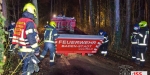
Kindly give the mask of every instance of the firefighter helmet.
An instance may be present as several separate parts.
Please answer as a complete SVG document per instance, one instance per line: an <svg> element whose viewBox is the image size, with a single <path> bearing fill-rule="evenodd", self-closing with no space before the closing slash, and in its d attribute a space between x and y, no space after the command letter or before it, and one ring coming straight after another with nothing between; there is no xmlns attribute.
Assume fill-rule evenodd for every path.
<svg viewBox="0 0 150 75"><path fill-rule="evenodd" d="M51 21L50 24L51 26L55 28L56 26L56 22L55 21Z"/></svg>
<svg viewBox="0 0 150 75"><path fill-rule="evenodd" d="M136 30L140 29L139 24L135 24L134 26L134 30Z"/></svg>
<svg viewBox="0 0 150 75"><path fill-rule="evenodd" d="M35 18L37 18L36 13L36 8L32 3L29 3L25 4L25 5L23 9L23 12L27 11L28 12L34 15Z"/></svg>
<svg viewBox="0 0 150 75"><path fill-rule="evenodd" d="M139 24L140 27L146 27L147 26L147 22L145 21L141 21Z"/></svg>
<svg viewBox="0 0 150 75"><path fill-rule="evenodd" d="M103 35L104 31L105 30L100 29L99 32L98 36L99 35Z"/></svg>

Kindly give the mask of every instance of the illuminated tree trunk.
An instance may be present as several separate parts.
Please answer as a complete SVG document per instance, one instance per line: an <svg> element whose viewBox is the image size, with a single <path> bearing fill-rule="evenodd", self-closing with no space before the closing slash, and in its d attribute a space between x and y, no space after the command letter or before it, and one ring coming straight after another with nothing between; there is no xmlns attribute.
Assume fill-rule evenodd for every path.
<svg viewBox="0 0 150 75"><path fill-rule="evenodd" d="M129 38L130 34L129 35L130 31L130 18L131 8L130 10L131 7L130 0L125 0L127 1L126 6L126 44L130 43L129 42Z"/></svg>
<svg viewBox="0 0 150 75"><path fill-rule="evenodd" d="M120 23L120 5L119 4L120 0L115 0L115 15L114 13L115 17L115 27L114 28L115 32L114 30L115 34L115 44L114 48L117 50L121 49L120 48L121 36Z"/></svg>
<svg viewBox="0 0 150 75"><path fill-rule="evenodd" d="M89 23L89 8L88 5L89 7L89 2L90 1L86 0L86 22L87 26Z"/></svg>
<svg viewBox="0 0 150 75"><path fill-rule="evenodd" d="M94 33L95 28L94 30L95 27L94 22L94 18L93 7L92 0L89 0L89 8L90 20L91 33L91 34L95 34Z"/></svg>
<svg viewBox="0 0 150 75"><path fill-rule="evenodd" d="M36 11L37 19L35 19L35 22L38 27L39 22L38 13L38 7L37 0L32 0L32 3L35 5L37 12Z"/></svg>

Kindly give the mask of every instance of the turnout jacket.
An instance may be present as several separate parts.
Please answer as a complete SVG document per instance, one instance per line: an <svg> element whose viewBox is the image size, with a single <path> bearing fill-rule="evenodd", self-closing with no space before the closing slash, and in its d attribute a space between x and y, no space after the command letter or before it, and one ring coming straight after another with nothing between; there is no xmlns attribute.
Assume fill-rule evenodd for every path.
<svg viewBox="0 0 150 75"><path fill-rule="evenodd" d="M34 23L33 19L34 17L35 16L27 12L24 12L23 15L24 16L17 21L13 36L12 43L13 44L18 44L20 48L20 51L23 52L32 52L35 50L32 50L38 47L39 38L35 23Z"/></svg>
<svg viewBox="0 0 150 75"><path fill-rule="evenodd" d="M99 31L98 35L104 36L103 44L104 43L108 43L109 39L108 41L108 34L106 32L102 32L102 33L101 35Z"/></svg>
<svg viewBox="0 0 150 75"><path fill-rule="evenodd" d="M133 31L131 35L131 43L134 44L138 44L138 38L137 40L138 32L139 31Z"/></svg>
<svg viewBox="0 0 150 75"><path fill-rule="evenodd" d="M148 45L149 33L149 29L146 27L142 27L144 28L140 28L138 36L138 45L143 46L147 46Z"/></svg>
<svg viewBox="0 0 150 75"><path fill-rule="evenodd" d="M44 42L47 42L54 43L55 40L58 36L56 28L55 28L51 26L47 26L45 31L44 34Z"/></svg>

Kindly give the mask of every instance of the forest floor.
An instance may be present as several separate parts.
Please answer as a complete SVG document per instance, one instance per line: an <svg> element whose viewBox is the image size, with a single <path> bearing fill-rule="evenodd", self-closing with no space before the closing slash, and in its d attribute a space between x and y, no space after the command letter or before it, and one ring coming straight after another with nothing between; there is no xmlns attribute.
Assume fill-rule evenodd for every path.
<svg viewBox="0 0 150 75"><path fill-rule="evenodd" d="M128 72L126 73L130 73L130 71L146 71L150 72L150 65L148 65L148 62L147 62L145 67L143 68L140 67L134 63L130 61L126 61L118 59L117 61L116 58L113 58L109 56L107 57L92 55L94 56L86 56L88 55L83 56L79 54L69 54L69 55L64 57L56 56L55 61L55 65L51 67L50 68L49 61L49 53L48 55L47 53L46 58L43 59L40 64L40 70L39 72L34 74L35 75L125 75L123 74L118 74L121 73L125 73L122 71Z"/></svg>

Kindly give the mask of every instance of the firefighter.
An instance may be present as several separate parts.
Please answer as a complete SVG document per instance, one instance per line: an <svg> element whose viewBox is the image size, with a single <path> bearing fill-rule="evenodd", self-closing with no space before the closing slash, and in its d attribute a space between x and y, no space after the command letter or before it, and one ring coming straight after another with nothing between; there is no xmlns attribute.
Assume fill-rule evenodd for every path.
<svg viewBox="0 0 150 75"><path fill-rule="evenodd" d="M147 26L147 22L145 21L141 21L139 24L140 27L138 37L138 45L139 49L138 47L139 51L140 62L140 66L143 67L144 67L145 63L145 56L148 44L149 34L149 28Z"/></svg>
<svg viewBox="0 0 150 75"><path fill-rule="evenodd" d="M50 52L50 66L53 66L54 65L55 51L55 40L58 36L56 28L56 23L53 21L51 21L49 25L50 26L47 26L46 30L45 28L44 39L44 50L42 52L40 56L40 60L42 60L47 53L49 49Z"/></svg>
<svg viewBox="0 0 150 75"><path fill-rule="evenodd" d="M8 27L9 35L9 40L11 43L13 35L15 26L15 22L11 21L11 23Z"/></svg>
<svg viewBox="0 0 150 75"><path fill-rule="evenodd" d="M36 17L36 10L35 6L31 3L27 3L27 5L26 3L23 9L23 13L21 18L17 21L13 36L12 44L15 44L15 48L18 48L18 53L21 59L22 61L23 59L22 71L22 75L30 75L32 74L34 69L36 69L37 72L38 65L36 64L40 62L34 57L35 55L38 56L39 54L39 50L40 48L38 46L39 38L38 33L36 27L36 23L35 25L34 20ZM31 63L32 61L32 65ZM35 67L32 67L33 66Z"/></svg>
<svg viewBox="0 0 150 75"><path fill-rule="evenodd" d="M50 25L47 23L49 23L47 20L45 27L44 25L44 28L46 28Z"/></svg>
<svg viewBox="0 0 150 75"><path fill-rule="evenodd" d="M108 43L109 39L108 41L108 36L106 32L102 30L99 30L98 35L103 36L104 36L104 39L101 46L100 47L100 51L101 49L100 54L101 54L105 56L107 55Z"/></svg>
<svg viewBox="0 0 150 75"><path fill-rule="evenodd" d="M65 17L64 12L62 10L59 15L56 17Z"/></svg>
<svg viewBox="0 0 150 75"><path fill-rule="evenodd" d="M138 44L137 46L138 42L137 39L138 41L137 36L140 28L138 24L135 24L133 30L134 28L134 30L131 35L131 45L132 43L131 47L132 57L132 61L135 62L137 62L139 59L139 57L137 57L138 52L139 54L138 48ZM137 61L136 61L136 60L137 60Z"/></svg>
<svg viewBox="0 0 150 75"><path fill-rule="evenodd" d="M8 27L9 34L9 38L10 46L9 44L10 48L9 51L12 52L13 50L14 45L10 43L12 43L13 32L14 34L15 22L13 21L11 21L11 23Z"/></svg>

